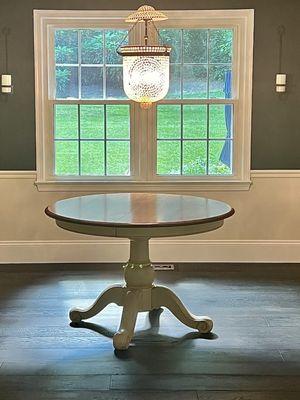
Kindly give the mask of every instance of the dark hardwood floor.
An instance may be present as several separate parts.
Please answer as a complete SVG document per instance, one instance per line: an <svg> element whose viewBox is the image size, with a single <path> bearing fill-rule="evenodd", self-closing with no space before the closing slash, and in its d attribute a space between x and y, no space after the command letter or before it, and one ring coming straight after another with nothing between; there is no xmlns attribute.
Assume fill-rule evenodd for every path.
<svg viewBox="0 0 300 400"><path fill-rule="evenodd" d="M158 281L167 285L175 291L193 313L207 315L215 319L213 334L201 335L181 324L166 309L161 313L144 313L139 316L136 333L132 346L126 352L114 352L111 338L119 323L121 308L111 305L98 316L78 327L70 327L68 317L68 310L74 306L88 306L106 286L122 280L121 269L92 265L52 265L0 266L0 400L43 400L47 399L118 400L300 400L300 265L242 265L218 265L180 266L176 272L157 272Z"/></svg>

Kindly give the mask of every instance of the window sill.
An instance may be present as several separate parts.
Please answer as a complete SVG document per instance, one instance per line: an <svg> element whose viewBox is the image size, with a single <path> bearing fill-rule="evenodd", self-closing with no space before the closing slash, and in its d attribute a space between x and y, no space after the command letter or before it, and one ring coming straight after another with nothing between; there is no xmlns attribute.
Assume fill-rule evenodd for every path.
<svg viewBox="0 0 300 400"><path fill-rule="evenodd" d="M251 185L251 181L225 180L227 181L214 180L216 181L209 181L193 182L189 181L179 182L136 182L117 181L113 182L97 181L48 181L46 182L36 181L35 184L39 191L44 192L99 192L103 193L118 192L149 192L188 193L192 192L197 193L209 191L248 191Z"/></svg>

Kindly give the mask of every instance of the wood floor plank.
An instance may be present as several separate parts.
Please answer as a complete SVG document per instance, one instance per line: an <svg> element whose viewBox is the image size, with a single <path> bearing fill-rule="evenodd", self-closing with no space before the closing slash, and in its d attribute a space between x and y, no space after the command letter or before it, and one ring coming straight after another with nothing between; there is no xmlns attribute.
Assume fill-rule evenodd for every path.
<svg viewBox="0 0 300 400"><path fill-rule="evenodd" d="M286 291L260 292L254 288L249 288L249 292L245 293L238 288L232 287L232 293L218 288L212 288L208 286L204 288L194 286L189 288L187 283L185 286L179 285L168 285L173 290L178 290L184 302L191 307L208 306L216 309L221 308L234 307L238 309L246 307L249 308L253 307L254 309L258 306L257 301L258 295L261 307L268 306L279 307L296 308L296 305L299 300L299 292L296 290L292 292ZM107 280L100 286L99 284L93 289L93 283L86 282L86 287L78 289L72 287L72 290L61 289L60 291L50 296L46 287L44 290L38 290L34 287L30 287L26 290L4 289L5 298L0 298L0 302L4 300L12 292L13 297L7 307L16 307L36 309L43 308L48 306L55 307L60 304L65 306L72 305L81 301L87 304L91 304L100 293L109 285L120 282L113 280ZM195 290L202 294L198 296L193 295ZM211 295L214 289L214 296ZM63 304L60 303L63 299Z"/></svg>
<svg viewBox="0 0 300 400"><path fill-rule="evenodd" d="M265 349L272 350L290 348L300 351L299 328L291 328L283 334L281 328L256 328L255 331L250 332L246 329L237 328L233 330L225 328L219 330L208 336L200 335L196 332L183 327L177 329L165 327L157 333L137 332L132 341L132 345L143 346L147 352L147 346L155 344L163 348L181 344L182 343L189 343L199 349L212 348L234 348ZM116 320L109 328L101 328L102 335L87 329L85 334L67 335L59 336L11 337L2 337L0 344L0 351L12 348L17 349L43 349L82 348L91 349L104 343L110 341L116 329L118 323Z"/></svg>
<svg viewBox="0 0 300 400"><path fill-rule="evenodd" d="M243 391L269 391L271 387L273 391L287 391L291 390L298 392L300 398L300 381L299 376L253 376L233 375L229 376L219 375L173 375L112 375L111 388L121 390L156 390L160 389L177 391L182 390L203 390L207 391L212 390Z"/></svg>
<svg viewBox="0 0 300 400"><path fill-rule="evenodd" d="M144 365L149 369L148 365L173 364L182 363L184 366L190 362L198 362L199 364L212 363L224 363L228 364L242 363L246 364L253 363L271 363L280 364L284 361L278 350L271 351L267 350L232 348L217 348L195 349L194 346L181 345L159 347L155 345L139 346L130 347L124 354L116 357L110 340L90 349L83 348L79 349L74 348L54 349L23 349L10 349L0 351L0 360L7 362L13 362L17 364L22 368L31 366L36 367L41 363L45 363L49 365L64 363L99 362L114 362L118 365L122 364L126 364L133 361L138 365Z"/></svg>
<svg viewBox="0 0 300 400"><path fill-rule="evenodd" d="M0 387L2 393L13 391L17 388L21 389L23 391L70 391L105 390L109 390L110 386L111 377L108 375L68 376L65 375L57 376L52 375L48 376L39 376L37 380L37 376L11 375L0 375Z"/></svg>
<svg viewBox="0 0 300 400"><path fill-rule="evenodd" d="M175 361L170 359L163 362L160 360L149 362L141 362L145 360L128 360L124 363L119 360L112 360L108 357L104 357L99 360L76 362L44 363L24 364L16 362L4 362L0 370L0 375L35 375L39 376L50 375L105 375L109 374L114 375L127 375L131 374L138 375L142 375L163 374L168 375L173 374L188 375L196 373L206 375L214 375L218 374L226 376L236 375L251 376L263 376L267 375L274 376L299 376L300 380L300 363L288 362L268 363L243 363L213 362L205 361L201 363L197 360L179 360Z"/></svg>
<svg viewBox="0 0 300 400"><path fill-rule="evenodd" d="M298 315L278 315L276 316L270 316L266 317L266 321L269 327L292 328L296 328L294 327L300 328L300 316Z"/></svg>
<svg viewBox="0 0 300 400"><path fill-rule="evenodd" d="M19 317L8 315L0 319L1 324L0 329L0 339L5 336L16 337L41 336L46 336L50 333L58 336L71 334L73 336L80 335L85 332L85 329L75 329L70 326L70 322L67 311L60 316L56 315L52 316L41 314L37 316L31 315L31 322L30 327L26 325L28 318L24 315ZM232 329L236 327L245 328L252 331L254 326L266 327L270 327L267 323L265 317L257 316L247 316L243 315L229 316L224 315L222 316L214 316L214 330L218 330L221 328L230 328ZM109 306L103 311L101 315L90 319L88 321L96 324L103 325L118 324L121 316L121 308ZM159 325L161 329L172 327L184 327L181 323L166 310L160 315ZM151 327L147 313L142 313L138 318L137 325L137 329L145 329ZM190 329L185 328L186 331Z"/></svg>
<svg viewBox="0 0 300 400"><path fill-rule="evenodd" d="M210 391L208 392L198 391L198 400L299 400L299 392L271 392L273 391L267 392L248 392L250 391L244 392L240 392Z"/></svg>
<svg viewBox="0 0 300 400"><path fill-rule="evenodd" d="M61 391L57 392L53 391L36 391L30 392L22 391L16 391L2 392L4 400L174 400L174 392L158 391L149 391L145 392L141 391L136 392L130 391L120 391L110 390L108 391ZM176 400L199 400L196 391L180 391L176 393Z"/></svg>

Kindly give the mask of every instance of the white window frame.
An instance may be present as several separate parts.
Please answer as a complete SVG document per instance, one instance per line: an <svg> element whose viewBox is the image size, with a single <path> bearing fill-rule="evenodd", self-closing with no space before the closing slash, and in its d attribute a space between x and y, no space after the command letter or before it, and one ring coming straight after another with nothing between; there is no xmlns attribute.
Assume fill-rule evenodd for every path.
<svg viewBox="0 0 300 400"><path fill-rule="evenodd" d="M198 177L178 176L163 177L156 174L156 106L150 111L141 110L138 104L128 100L116 101L131 105L131 156L132 176L117 177L96 177L76 176L60 177L53 175L53 140L51 134L53 130L53 117L49 105L51 101L49 86L54 84L48 78L54 74L49 73L49 66L54 65L54 44L49 41L54 37L50 33L53 27L129 29L124 20L132 11L68 10L34 10L35 85L36 133L37 188L42 191L99 191L103 192L122 191L200 192L210 190L248 190L250 186L251 113L252 109L252 79L254 10L244 10L164 10L169 19L159 24L157 28L210 28L225 27L234 29L234 59L233 70L237 71L235 85L236 91L231 99L221 99L216 102L234 104L234 125L235 129L233 162L234 174L226 176L207 175ZM108 103L113 104L114 100L97 101L98 104ZM195 100L194 104L202 104L201 100ZM163 99L162 104L173 102ZM80 100L76 100L72 103L80 104ZM137 29L135 35L141 34ZM206 105L209 100L203 100Z"/></svg>

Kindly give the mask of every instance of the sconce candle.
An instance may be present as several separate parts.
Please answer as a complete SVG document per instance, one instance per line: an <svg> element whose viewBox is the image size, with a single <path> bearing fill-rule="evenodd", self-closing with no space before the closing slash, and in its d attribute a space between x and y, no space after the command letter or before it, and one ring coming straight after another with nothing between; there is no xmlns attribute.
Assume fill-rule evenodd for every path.
<svg viewBox="0 0 300 400"><path fill-rule="evenodd" d="M277 74L276 77L276 84L279 85L286 85L286 74Z"/></svg>
<svg viewBox="0 0 300 400"><path fill-rule="evenodd" d="M11 76L12 75L2 75L1 80L1 85L4 86L11 86L11 81L12 83Z"/></svg>

